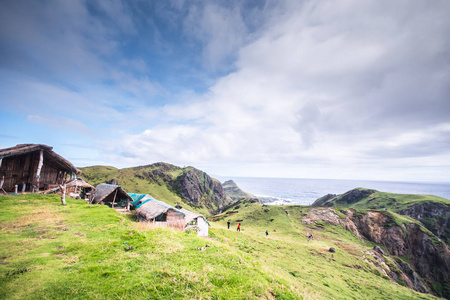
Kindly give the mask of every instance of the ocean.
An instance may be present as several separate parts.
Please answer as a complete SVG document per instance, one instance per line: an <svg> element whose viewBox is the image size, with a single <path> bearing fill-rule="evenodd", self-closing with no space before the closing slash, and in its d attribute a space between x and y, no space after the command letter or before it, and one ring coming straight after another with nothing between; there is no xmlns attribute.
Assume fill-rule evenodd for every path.
<svg viewBox="0 0 450 300"><path fill-rule="evenodd" d="M216 177L222 182L231 179L243 190L258 197L267 197L274 198L274 204L289 202L293 204L308 205L312 204L315 200L327 194L341 194L349 190L360 187L373 189L384 192L407 194L418 194L433 195L445 198L450 200L450 183L400 182L380 181L346 180L324 179L298 179L276 178L262 178L240 177L227 178L220 176Z"/></svg>

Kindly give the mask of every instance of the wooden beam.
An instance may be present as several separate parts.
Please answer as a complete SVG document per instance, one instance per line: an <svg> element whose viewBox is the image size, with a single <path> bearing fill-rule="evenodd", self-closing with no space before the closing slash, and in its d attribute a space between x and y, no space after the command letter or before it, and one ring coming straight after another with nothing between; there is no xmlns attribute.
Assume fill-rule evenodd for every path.
<svg viewBox="0 0 450 300"><path fill-rule="evenodd" d="M114 205L118 190L116 188L115 193L112 204L112 208L114 208Z"/></svg>
<svg viewBox="0 0 450 300"><path fill-rule="evenodd" d="M64 184L65 185L61 185L59 186L61 191L61 199L62 205L66 205L65 197L66 191L66 185Z"/></svg>
<svg viewBox="0 0 450 300"><path fill-rule="evenodd" d="M40 176L43 164L43 158L44 150L41 149L40 152L39 161L36 173L36 192L39 191L40 180Z"/></svg>

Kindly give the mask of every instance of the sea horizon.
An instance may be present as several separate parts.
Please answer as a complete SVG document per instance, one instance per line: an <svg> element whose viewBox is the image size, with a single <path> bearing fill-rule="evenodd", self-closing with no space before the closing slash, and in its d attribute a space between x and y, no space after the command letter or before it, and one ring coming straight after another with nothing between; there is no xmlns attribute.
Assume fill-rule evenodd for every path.
<svg viewBox="0 0 450 300"><path fill-rule="evenodd" d="M216 176L216 178L223 182L231 179L244 191L259 197L274 198L273 204L279 204L283 203L290 204L311 205L314 201L323 196L329 194L341 194L355 188L365 188L374 189L383 192L406 194L411 194L432 195L441 197L446 199L450 199L450 182L410 181L394 181L342 179L324 179L290 178L250 177L244 177L234 176L230 177L222 176Z"/></svg>

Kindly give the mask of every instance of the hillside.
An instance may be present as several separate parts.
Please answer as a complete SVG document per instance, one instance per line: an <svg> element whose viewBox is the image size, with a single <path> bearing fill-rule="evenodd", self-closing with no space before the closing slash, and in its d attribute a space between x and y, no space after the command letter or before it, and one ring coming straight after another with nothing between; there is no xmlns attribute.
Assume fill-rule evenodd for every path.
<svg viewBox="0 0 450 300"><path fill-rule="evenodd" d="M338 292L341 286L348 286L347 277L341 272L347 268L351 268L355 278L366 278L370 272L420 292L430 292L450 298L450 249L417 221L388 211L384 211L305 207L292 205L276 206L268 206L245 201L212 219L224 226L228 220L233 224L241 221L242 228L251 235L264 236L265 229L269 231L269 236L284 241L278 256L292 255L291 264L274 258L273 263L283 265L283 267L293 269L296 275L304 280L322 280L326 278L330 288ZM321 240L307 241L306 236L308 232ZM330 246L337 249L334 256L327 252ZM317 268L312 273L310 262L313 258ZM349 297L360 298L353 294L348 294ZM261 251L260 255L266 255ZM386 298L380 294L380 298Z"/></svg>
<svg viewBox="0 0 450 300"><path fill-rule="evenodd" d="M408 216L419 221L430 231L450 245L450 200L435 196L429 195L398 194L382 192L370 189L357 188L340 195L327 195L315 201L311 206L342 207L346 207L360 209L385 209L395 212L399 214Z"/></svg>
<svg viewBox="0 0 450 300"><path fill-rule="evenodd" d="M397 268L396 258L389 254L382 255L372 249L375 244L369 240L360 239L353 233L322 218L313 221L312 216L325 216L312 208L297 206L269 206L243 201L212 220L211 238L203 239L189 232L179 232L169 228L154 228L133 221L106 206L87 204L83 201L67 199L67 206L62 206L58 195L0 196L0 299L59 299L63 298L82 299L248 299L437 299L430 294L419 293L407 287L409 277ZM242 232L225 229L228 218L235 225L239 220L242 224ZM397 282L385 274L388 267L397 277ZM307 242L306 232L312 233L316 239ZM336 215L346 220L342 213L335 211ZM269 237L264 236L265 229L269 231ZM334 253L329 252L330 247L336 248Z"/></svg>
<svg viewBox="0 0 450 300"><path fill-rule="evenodd" d="M130 168L118 169L113 167L103 166L97 166L81 168L84 178L91 184L95 186L101 183L112 179L116 179L118 184L122 186L127 192L136 193L147 193L158 199L174 206L179 204L197 212L205 214L214 214L222 211L234 201L224 193L221 183L207 174L192 167L183 168L173 165L161 162L149 165Z"/></svg>
<svg viewBox="0 0 450 300"><path fill-rule="evenodd" d="M253 195L244 191L238 187L236 183L232 180L228 180L221 184L226 194L227 195L234 200L249 199L255 199L257 198Z"/></svg>

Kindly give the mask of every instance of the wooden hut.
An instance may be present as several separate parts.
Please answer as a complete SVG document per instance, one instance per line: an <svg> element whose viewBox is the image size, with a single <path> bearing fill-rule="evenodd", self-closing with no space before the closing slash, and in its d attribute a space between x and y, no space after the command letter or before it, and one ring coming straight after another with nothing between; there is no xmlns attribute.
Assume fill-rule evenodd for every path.
<svg viewBox="0 0 450 300"><path fill-rule="evenodd" d="M150 221L156 223L157 221L159 225L183 228L184 224L184 214L170 205L164 202L155 199L147 194L129 194L133 199L132 206L135 210L137 218L141 221Z"/></svg>
<svg viewBox="0 0 450 300"><path fill-rule="evenodd" d="M66 192L70 194L76 194L80 195L81 198L85 198L83 196L87 194L91 193L95 190L94 186L93 186L86 182L81 178L77 178L71 181L66 184Z"/></svg>
<svg viewBox="0 0 450 300"><path fill-rule="evenodd" d="M66 183L68 179L82 173L75 166L63 157L52 151L52 147L40 144L21 144L14 147L4 149L0 149L0 179L4 178L3 189L9 192L14 192L17 184L18 192L36 192L40 190L45 190L53 188Z"/></svg>
<svg viewBox="0 0 450 300"><path fill-rule="evenodd" d="M112 207L112 208L119 207L125 208L129 210L132 199L122 188L122 186L103 183L96 187L95 192L91 197L90 202L92 204L106 204Z"/></svg>
<svg viewBox="0 0 450 300"><path fill-rule="evenodd" d="M78 177L67 182L66 187L66 192L69 196L70 197L74 198L89 199L91 194L95 191L95 187L86 182L81 178ZM58 193L60 192L60 188L58 185L58 187L46 190L44 193L47 194Z"/></svg>
<svg viewBox="0 0 450 300"><path fill-rule="evenodd" d="M196 230L198 236L208 236L209 224L204 216L187 210L183 208L180 208L179 211L181 211L185 216L184 223L185 223L184 227L185 230L190 229Z"/></svg>

